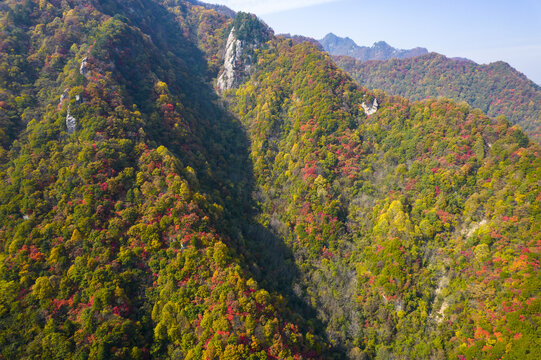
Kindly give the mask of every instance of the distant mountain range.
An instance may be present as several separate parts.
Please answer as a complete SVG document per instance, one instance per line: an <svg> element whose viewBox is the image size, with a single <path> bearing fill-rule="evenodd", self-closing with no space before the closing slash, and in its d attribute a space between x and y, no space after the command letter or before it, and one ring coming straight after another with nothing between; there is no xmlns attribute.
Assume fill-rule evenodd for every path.
<svg viewBox="0 0 541 360"><path fill-rule="evenodd" d="M466 101L469 105L482 110L492 117L503 115L512 123L520 125L524 131L539 143L541 139L541 87L536 84L505 62L500 61L485 65L480 65L470 60L464 59L451 59L436 53L432 53L421 56L405 59L393 59L385 61L369 61L363 62L347 56L335 57L337 64L352 75L360 84L372 89L380 89L391 94L403 96L413 100L420 100L431 97L445 97L458 101Z"/></svg>
<svg viewBox="0 0 541 360"><path fill-rule="evenodd" d="M377 42L371 47L357 45L353 40L348 37L344 38L338 36L332 33L328 33L324 38L319 41L325 50L326 51L333 55L348 55L361 61L374 60L386 60L394 58L408 58L423 55L429 53L426 48L417 47L412 49L397 49L391 46L384 41Z"/></svg>
<svg viewBox="0 0 541 360"><path fill-rule="evenodd" d="M301 35L292 35L288 33L284 33L286 34L279 34L276 36L282 37L287 39L291 39L294 44L297 44L306 42L312 44L322 51L326 51L325 50L319 40L317 40L313 38Z"/></svg>

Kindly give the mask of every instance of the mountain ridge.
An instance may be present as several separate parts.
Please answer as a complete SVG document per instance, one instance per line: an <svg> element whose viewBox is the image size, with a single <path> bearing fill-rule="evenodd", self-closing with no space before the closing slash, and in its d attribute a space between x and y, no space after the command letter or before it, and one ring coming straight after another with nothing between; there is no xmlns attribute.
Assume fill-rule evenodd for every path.
<svg viewBox="0 0 541 360"><path fill-rule="evenodd" d="M407 58L417 56L428 53L428 49L419 47L407 50L401 49L397 49L391 46L384 41L375 42L372 47L362 46L358 46L353 40L348 37L344 38L339 37L332 33L328 33L323 39L318 40L326 51L327 51L332 55L345 55L353 57L361 61L376 60L387 60L393 58Z"/></svg>
<svg viewBox="0 0 541 360"><path fill-rule="evenodd" d="M508 63L501 61L480 65L473 62L448 58L443 55L435 53L430 53L419 57L404 59L393 59L386 61L375 61L361 62L355 59L346 57L334 57L337 64L346 70L362 85L371 88L378 88L388 92L415 100L419 100L429 97L446 97L459 101L465 101L494 117L505 115L512 123L520 125L529 136L539 143L541 139L541 87L513 68Z"/></svg>
<svg viewBox="0 0 541 360"><path fill-rule="evenodd" d="M164 8L158 1L120 1L53 3L44 2L8 3L10 10L0 13L0 23L6 33L29 39L34 46L21 47L2 58L1 85L9 84L16 95L7 96L5 106L35 115L2 154L0 201L2 254L0 258L0 340L2 357L85 358L108 359L181 358L194 359L226 353L246 358L264 356L287 357L293 354L310 358L316 344L324 355L323 341L297 329L296 315L278 309L284 304L278 295L259 287L243 258L252 258L246 247L241 248L242 232L252 221L250 173L243 130L219 105L208 78L206 59L189 36L203 25L218 29L216 34L207 29L198 46L219 43L220 30L230 23L218 14L179 1L174 8ZM10 84L7 69L20 73L39 69L27 84ZM33 61L33 67L14 68L8 64L16 59ZM20 39L5 36L0 40L17 44ZM32 30L48 22L47 33ZM66 125L76 123L68 135ZM307 334L311 345L302 345Z"/></svg>

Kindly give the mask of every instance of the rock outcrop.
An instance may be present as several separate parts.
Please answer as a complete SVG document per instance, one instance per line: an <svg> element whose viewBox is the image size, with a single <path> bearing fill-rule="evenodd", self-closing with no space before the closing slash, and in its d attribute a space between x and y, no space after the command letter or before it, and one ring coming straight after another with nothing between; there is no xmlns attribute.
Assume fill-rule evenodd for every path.
<svg viewBox="0 0 541 360"><path fill-rule="evenodd" d="M88 62L88 58L86 56L82 61L79 69L82 76L88 77L90 71L89 70L87 66Z"/></svg>
<svg viewBox="0 0 541 360"><path fill-rule="evenodd" d="M364 101L361 105L367 116L374 114L378 109L379 105L376 98L371 105L367 105Z"/></svg>
<svg viewBox="0 0 541 360"><path fill-rule="evenodd" d="M226 50L224 58L224 69L217 81L217 86L220 91L229 90L239 85L239 76L238 72L240 69L236 66L240 65L243 52L243 45L241 40L237 39L235 32L235 28L232 28L226 44Z"/></svg>
<svg viewBox="0 0 541 360"><path fill-rule="evenodd" d="M217 90L220 92L238 87L251 73L252 65L255 62L256 54L255 50L271 39L274 33L267 25L261 22L255 15L239 12L234 20L228 38L225 49L223 69L217 81Z"/></svg>
<svg viewBox="0 0 541 360"><path fill-rule="evenodd" d="M68 98L69 94L69 89L66 88L63 92L60 97L59 106L62 105L63 102Z"/></svg>
<svg viewBox="0 0 541 360"><path fill-rule="evenodd" d="M70 110L68 106L68 109L66 117L66 125L68 134L71 134L75 132L77 128L77 121L75 117L70 114Z"/></svg>

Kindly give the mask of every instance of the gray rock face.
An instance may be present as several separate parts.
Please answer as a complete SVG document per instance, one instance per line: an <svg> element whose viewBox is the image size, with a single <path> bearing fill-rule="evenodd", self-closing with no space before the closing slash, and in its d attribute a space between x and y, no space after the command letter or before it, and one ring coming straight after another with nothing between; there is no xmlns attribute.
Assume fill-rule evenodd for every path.
<svg viewBox="0 0 541 360"><path fill-rule="evenodd" d="M255 15L246 13L238 13L233 22L224 50L224 62L223 69L217 80L217 91L220 92L238 87L248 79L252 72L252 66L255 62L257 57L257 50L273 37L274 33L268 26L258 19Z"/></svg>
<svg viewBox="0 0 541 360"><path fill-rule="evenodd" d="M367 116L374 114L378 109L379 103L378 105L377 99L374 99L373 104L371 105L367 105L367 104L363 102L361 105Z"/></svg>
<svg viewBox="0 0 541 360"><path fill-rule="evenodd" d="M226 45L226 49L224 61L224 69L222 73L219 77L217 82L217 86L220 91L228 90L238 86L238 64L241 60L241 58L243 51L243 46L241 41L236 37L235 32L235 28L233 28L230 33Z"/></svg>
<svg viewBox="0 0 541 360"><path fill-rule="evenodd" d="M86 56L82 61L80 67L80 72L82 76L88 77L89 73L89 68L88 70L87 63L88 59Z"/></svg>
<svg viewBox="0 0 541 360"><path fill-rule="evenodd" d="M68 106L68 109L66 117L66 125L68 134L71 134L75 132L77 128L77 121L75 117L70 114L70 110Z"/></svg>
<svg viewBox="0 0 541 360"><path fill-rule="evenodd" d="M61 104L68 98L69 94L68 89L65 89L63 93L61 94L60 99L59 105L63 105Z"/></svg>

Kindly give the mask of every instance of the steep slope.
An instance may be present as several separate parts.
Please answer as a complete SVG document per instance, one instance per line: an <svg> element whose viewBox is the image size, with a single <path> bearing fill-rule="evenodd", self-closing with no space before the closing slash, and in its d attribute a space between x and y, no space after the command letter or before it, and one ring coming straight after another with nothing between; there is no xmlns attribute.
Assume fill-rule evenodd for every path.
<svg viewBox="0 0 541 360"><path fill-rule="evenodd" d="M272 276L261 281L293 284L290 291L315 308L332 344L345 347L349 358L405 359L422 358L535 358L534 350L539 344L539 226L539 148L520 131L503 120L493 120L465 104L456 104L449 100L428 100L412 103L404 99L360 88L325 55L308 43L296 44L286 39L276 39L260 54L251 79L237 90L226 93L226 97L249 131L251 142L251 155L258 187L258 200L263 210L259 221L293 250L300 272L292 281L286 268L269 267ZM275 254L261 252L262 263L276 264ZM368 116L362 106L372 110L372 103L376 112Z"/></svg>
<svg viewBox="0 0 541 360"><path fill-rule="evenodd" d="M154 1L123 1L3 2L0 9L0 43L10 51L2 52L2 95L6 98L8 117L25 124L22 133L14 132L2 160L0 179L0 358L116 359L169 358L198 359L207 358L250 359L315 357L319 340L309 333L301 333L278 295L261 288L244 265L251 260L237 252L243 241L238 228L239 219L249 223L252 215L251 177L246 140L238 123L216 104L213 90L206 81L208 74L203 54L189 37L189 29L200 29L203 23L176 22L180 20L210 17L225 20L214 24L219 31L225 31L229 20L177 1L171 11Z"/></svg>
<svg viewBox="0 0 541 360"><path fill-rule="evenodd" d="M397 49L382 41L374 43L372 47L359 46L351 39L347 37L343 38L336 36L335 34L329 33L323 39L319 40L325 51L329 52L332 55L341 56L350 56L361 61L376 60L386 60L394 58L408 58L423 55L428 53L427 49L418 47L413 49Z"/></svg>
<svg viewBox="0 0 541 360"><path fill-rule="evenodd" d="M224 68L217 80L217 90L222 91L237 87L244 81L245 77L250 75L254 57L254 51L263 43L269 40L273 35L273 31L267 26L257 19L255 15L244 13L239 13L232 22L227 40L224 58Z"/></svg>
<svg viewBox="0 0 541 360"><path fill-rule="evenodd" d="M498 62L487 65L478 65L470 61L450 59L442 55L432 53L427 55L409 59L396 59L383 62L360 62L348 57L335 57L337 64L352 75L360 84L369 88L381 89L389 93L406 97L413 100L419 100L431 97L445 97L458 101L465 101L472 106L482 110L492 117L503 115L514 124L520 125L525 132L537 142L541 143L541 88L504 62Z"/></svg>
<svg viewBox="0 0 541 360"><path fill-rule="evenodd" d="M539 342L539 218L539 147L502 118L494 120L465 104L444 100L411 101L362 88L313 45L276 37L252 15L238 13L233 20L228 14L180 0L86 1L8 1L0 4L0 44L11 51L1 53L3 129L8 129L0 170L0 351L3 358L73 358L288 359L535 358ZM242 44L240 71L234 71L231 88L221 90L219 99L213 87L226 69L228 39Z"/></svg>

